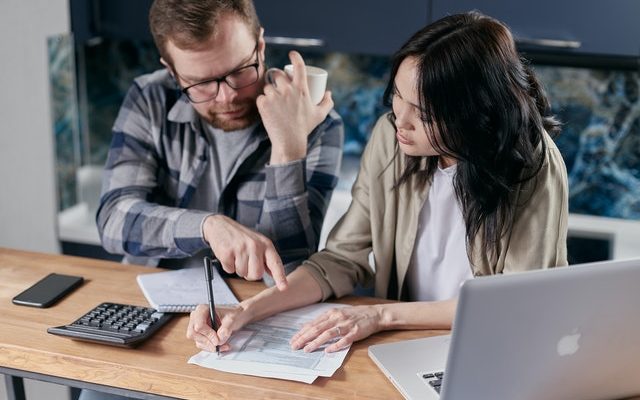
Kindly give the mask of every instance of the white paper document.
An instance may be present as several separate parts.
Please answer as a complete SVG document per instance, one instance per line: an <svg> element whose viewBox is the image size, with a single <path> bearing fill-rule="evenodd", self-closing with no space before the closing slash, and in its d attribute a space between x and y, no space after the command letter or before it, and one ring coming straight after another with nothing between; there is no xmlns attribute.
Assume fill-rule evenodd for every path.
<svg viewBox="0 0 640 400"><path fill-rule="evenodd" d="M330 377L341 365L348 352L349 347L333 353L324 353L324 346L314 352L306 353L301 350L293 351L288 343L293 335L300 329L303 324L311 321L322 313L332 308L346 306L341 304L320 303L281 313L261 321L249 324L239 331L233 334L230 340L231 350L220 354L202 351L189 359L189 363L226 372L299 381L311 384L319 376Z"/></svg>

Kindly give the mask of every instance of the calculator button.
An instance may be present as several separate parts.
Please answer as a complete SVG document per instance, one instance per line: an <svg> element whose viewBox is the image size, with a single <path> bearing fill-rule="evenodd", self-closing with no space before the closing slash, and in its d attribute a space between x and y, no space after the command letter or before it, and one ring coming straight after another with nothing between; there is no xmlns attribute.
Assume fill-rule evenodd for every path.
<svg viewBox="0 0 640 400"><path fill-rule="evenodd" d="M159 312L154 312L150 317L155 320L157 320L161 318L164 314Z"/></svg>
<svg viewBox="0 0 640 400"><path fill-rule="evenodd" d="M135 327L135 330L139 332L143 332L146 331L149 326L148 324L140 324Z"/></svg>

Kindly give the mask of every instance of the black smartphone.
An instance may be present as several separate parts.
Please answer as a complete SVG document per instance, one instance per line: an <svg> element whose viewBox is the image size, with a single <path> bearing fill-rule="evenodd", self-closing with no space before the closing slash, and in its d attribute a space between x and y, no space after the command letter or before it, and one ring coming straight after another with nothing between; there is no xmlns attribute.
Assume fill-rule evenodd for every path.
<svg viewBox="0 0 640 400"><path fill-rule="evenodd" d="M13 298L12 301L14 304L28 306L44 308L48 307L54 304L63 297L74 289L81 285L83 281L83 277L51 273Z"/></svg>

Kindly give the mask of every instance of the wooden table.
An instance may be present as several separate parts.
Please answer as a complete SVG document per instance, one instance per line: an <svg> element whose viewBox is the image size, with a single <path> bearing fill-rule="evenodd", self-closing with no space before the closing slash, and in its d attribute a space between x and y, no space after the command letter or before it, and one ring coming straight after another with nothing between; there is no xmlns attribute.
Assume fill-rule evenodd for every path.
<svg viewBox="0 0 640 400"><path fill-rule="evenodd" d="M140 398L158 398L171 397L193 399L292 399L387 399L402 398L399 393L368 357L367 350L368 345L449 333L445 331L409 331L380 333L353 345L342 367L330 378L320 377L312 384L226 373L187 364L187 360L199 350L185 336L188 319L187 313L173 319L150 339L134 350L72 340L46 333L47 327L68 324L104 300L146 306L146 301L135 280L136 275L159 270L92 259L19 251L0 248L0 373L5 374L7 384L21 386L21 377L31 378L83 388L90 388ZM13 305L11 299L17 294L51 272L84 276L85 281L83 285L51 308L43 309ZM238 299L244 299L263 289L262 283L232 279L227 282ZM338 302L355 305L377 303L379 299L360 297L346 297Z"/></svg>

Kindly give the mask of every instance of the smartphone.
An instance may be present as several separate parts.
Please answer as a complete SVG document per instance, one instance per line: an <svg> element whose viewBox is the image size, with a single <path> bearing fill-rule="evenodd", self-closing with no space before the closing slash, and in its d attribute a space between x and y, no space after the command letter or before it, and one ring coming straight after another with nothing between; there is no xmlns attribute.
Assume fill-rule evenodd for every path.
<svg viewBox="0 0 640 400"><path fill-rule="evenodd" d="M43 308L49 307L82 284L84 277L51 273L13 298L12 300L13 304Z"/></svg>

